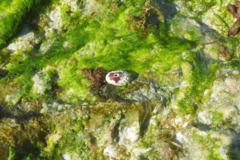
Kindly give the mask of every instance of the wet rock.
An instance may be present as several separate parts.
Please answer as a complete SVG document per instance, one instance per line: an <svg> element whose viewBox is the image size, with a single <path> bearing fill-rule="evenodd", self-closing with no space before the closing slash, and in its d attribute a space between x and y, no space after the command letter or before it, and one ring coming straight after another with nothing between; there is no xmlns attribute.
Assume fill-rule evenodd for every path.
<svg viewBox="0 0 240 160"><path fill-rule="evenodd" d="M8 73L8 71L4 69L1 69L0 67L0 78L5 77Z"/></svg>
<svg viewBox="0 0 240 160"><path fill-rule="evenodd" d="M43 95L46 91L50 91L55 86L56 82L55 82L58 78L57 74L56 74L55 70L48 66L46 68L41 71L40 71L37 73L32 77L33 85L33 92L34 94L38 94Z"/></svg>
<svg viewBox="0 0 240 160"><path fill-rule="evenodd" d="M234 158L239 159L239 131L240 126L239 109L239 85L240 77L239 70L232 67L238 60L238 41L233 36L230 40L224 36L228 28L223 26L232 23L229 14L223 8L230 2L224 1L199 2L195 0L189 1L175 0L171 3L164 0L160 1L106 1L92 0L88 1L70 0L64 0L60 2L50 3L37 11L38 17L34 20L38 25L41 39L36 31L28 30L18 36L8 45L6 50L14 53L1 57L2 67L7 69L12 75L4 79L6 74L0 72L0 77L8 82L4 88L0 84L1 103L9 110L0 116L0 159L34 159L38 158L47 159L150 159L178 159L183 160L201 158L205 160ZM120 86L114 86L105 82L106 70L93 67L102 66L109 70L133 70L140 73L137 79ZM31 54L34 49L41 54ZM234 27L233 35L237 28L238 22ZM220 69L215 76L215 70Z"/></svg>
<svg viewBox="0 0 240 160"><path fill-rule="evenodd" d="M231 131L227 130L217 130L208 132L204 131L201 131L195 128L188 128L187 130L180 132L179 131L176 135L176 139L181 143L179 144L183 145L183 150L185 150L184 155L180 155L179 159L184 160L200 157L204 159L211 159L211 157L218 157L222 159L228 159L228 147L231 143L231 141L234 136L234 135ZM210 149L202 149L206 147L208 148L212 148ZM209 142L213 142L214 143L209 143Z"/></svg>
<svg viewBox="0 0 240 160"><path fill-rule="evenodd" d="M33 84L33 89L34 93L40 94L44 94L44 93L48 88L49 87L47 83L48 83L48 79L46 82L44 79L43 74L44 73L40 72L38 73L32 78L34 85Z"/></svg>
<svg viewBox="0 0 240 160"><path fill-rule="evenodd" d="M103 5L96 0L88 0L90 1L86 1L86 3L84 7L84 14L88 15L89 16L95 14L99 14L104 11L105 8L104 5Z"/></svg>
<svg viewBox="0 0 240 160"><path fill-rule="evenodd" d="M230 120L232 125L236 125L238 126L240 118L239 112L240 108L239 105L240 101L239 91L240 93L240 82L239 84L240 77L239 70L235 69L223 69L218 72L217 79L214 83L211 89L205 92L207 97L209 95L209 99L205 102L203 106L204 108L200 111L199 111L198 115L200 122L210 125L221 125L225 121Z"/></svg>
<svg viewBox="0 0 240 160"><path fill-rule="evenodd" d="M43 124L41 118L37 119L32 119L27 122L21 121L11 118L2 118L0 121L0 129L1 127L0 136L0 140L1 138L0 144L1 152L0 156L2 159L6 159L12 157L19 158L17 159L22 159L26 156L27 156L29 152L33 152L38 150L36 146L37 143L41 144L44 139L46 135L46 128L43 126L40 127L40 123Z"/></svg>
<svg viewBox="0 0 240 160"><path fill-rule="evenodd" d="M179 16L176 16L171 20L170 31L171 34L179 37L184 39L196 41L195 40L203 39L202 31L201 30L201 26L198 22L193 19L186 17L178 15Z"/></svg>
<svg viewBox="0 0 240 160"><path fill-rule="evenodd" d="M20 92L18 91L17 91L14 93L6 95L5 100L6 102L12 105L16 105L20 100L22 96Z"/></svg>
<svg viewBox="0 0 240 160"><path fill-rule="evenodd" d="M14 42L10 43L8 47L6 48L9 50L12 52L13 52L17 54L18 52L31 51L39 44L40 44L41 40L41 38L35 33L29 30L31 29L28 28L24 28L22 31L22 32L18 38Z"/></svg>

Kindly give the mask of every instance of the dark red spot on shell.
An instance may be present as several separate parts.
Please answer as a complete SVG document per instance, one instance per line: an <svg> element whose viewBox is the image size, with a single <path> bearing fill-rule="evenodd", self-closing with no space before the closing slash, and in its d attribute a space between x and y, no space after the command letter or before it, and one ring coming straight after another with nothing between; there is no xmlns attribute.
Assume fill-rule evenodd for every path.
<svg viewBox="0 0 240 160"><path fill-rule="evenodd" d="M110 79L116 82L114 83L118 83L118 81L122 78L118 77L114 77Z"/></svg>

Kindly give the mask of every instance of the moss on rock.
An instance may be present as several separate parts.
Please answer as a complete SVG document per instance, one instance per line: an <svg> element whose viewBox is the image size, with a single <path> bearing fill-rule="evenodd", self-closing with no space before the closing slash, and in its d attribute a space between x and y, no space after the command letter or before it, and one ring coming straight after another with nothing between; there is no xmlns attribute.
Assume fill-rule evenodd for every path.
<svg viewBox="0 0 240 160"><path fill-rule="evenodd" d="M88 0L53 0L48 2L25 0L2 0L0 4L0 73L0 90L0 126L4 132L0 132L1 143L0 150L2 159L120 159L194 159L218 159L239 158L237 142L239 134L238 82L239 78L239 35L232 37L227 37L228 26L233 22L231 15L227 12L226 7L233 0L223 1L207 0L203 1L171 0L156 1L144 0L139 1L133 0L126 1L122 0ZM87 81L81 71L85 68L92 70L102 67L107 71L122 70L138 74L138 78L126 86L118 87L105 83L95 91L91 91L91 82Z"/></svg>

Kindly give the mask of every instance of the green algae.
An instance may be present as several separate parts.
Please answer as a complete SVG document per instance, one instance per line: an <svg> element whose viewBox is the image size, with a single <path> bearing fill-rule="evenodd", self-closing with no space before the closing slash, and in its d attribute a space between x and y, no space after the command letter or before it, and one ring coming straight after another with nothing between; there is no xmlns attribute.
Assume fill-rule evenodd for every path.
<svg viewBox="0 0 240 160"><path fill-rule="evenodd" d="M22 120L27 117L23 115L22 115L18 117L17 116L18 121L18 123L16 119L8 118L1 118L1 131L0 133L1 137L1 141L0 145L1 149L1 158L4 159L23 159L27 156L31 154L35 157L39 152L39 148L43 145L42 141L46 134L45 126L40 126L39 123L43 124L44 123L41 118L37 119L36 117L34 118L29 118L30 120L26 122L26 121ZM7 154L3 153L7 151L8 152Z"/></svg>
<svg viewBox="0 0 240 160"><path fill-rule="evenodd" d="M192 85L191 89L189 89L187 94L185 94L185 98L179 102L181 106L181 108L179 108L179 111L185 113L195 114L199 106L201 109L201 105L204 100L204 93L208 88L212 86L213 83L216 78L216 74L217 70L221 68L221 67L218 63L214 62L209 62L206 60L200 60L203 58L199 57L195 57L196 59L195 63L192 70L192 76L190 80Z"/></svg>
<svg viewBox="0 0 240 160"><path fill-rule="evenodd" d="M16 155L16 151L13 147L9 147L9 154L7 160L14 160Z"/></svg>
<svg viewBox="0 0 240 160"><path fill-rule="evenodd" d="M12 1L10 0L2 0L0 3L0 7L1 13L3 13L7 10L9 5L10 5Z"/></svg>
<svg viewBox="0 0 240 160"><path fill-rule="evenodd" d="M2 48L7 42L18 30L21 24L24 17L29 11L33 6L39 3L39 1L29 0L14 0L12 1L7 2L5 1L1 2L1 4L0 6L5 9L1 10L3 11L3 15L0 19L0 27L1 25L0 32L0 47Z"/></svg>
<svg viewBox="0 0 240 160"><path fill-rule="evenodd" d="M130 31L127 21L128 20L129 8L124 7L117 10L116 15L108 20L85 18L80 18L77 26L60 35L56 35L54 42L45 53L35 56L31 56L31 55L17 63L15 59L13 59L13 63L9 69L10 71L7 77L2 81L10 81L14 76L15 82L24 84L22 91L20 91L23 95L28 94L32 85L31 77L49 64L56 67L65 64L66 68L60 71L59 74L60 78L59 83L60 88L66 91L62 94L69 93L71 94L66 98L73 102L77 102L79 98L83 100L86 96L87 92L86 84L79 74L79 70L83 68L89 68L102 67L108 70L114 70L121 69L134 71L138 73L143 73L149 71L155 65L162 69L156 71L157 76L159 76L163 73L172 69L170 64L174 62L176 66L180 65L180 54L185 51L195 46L192 42L171 37L167 35L159 35L155 32L149 31L148 36L144 37L140 36L138 31ZM86 46L89 52L93 54L83 54ZM70 46L63 47L67 42ZM96 46L93 48L89 48L89 45ZM81 93L76 93L80 91Z"/></svg>
<svg viewBox="0 0 240 160"><path fill-rule="evenodd" d="M91 125L87 124L89 117L75 117L69 121L62 119L63 123L54 122L50 125L57 125L50 131L46 146L36 145L36 150L41 150L41 157L52 159L60 159L64 154L73 158L89 159L95 156L93 152L96 141L104 137L104 131L108 129L110 115L106 116L117 111L127 110L128 115L121 111L122 117L115 119L118 126L124 122L123 117L127 115L127 120L131 119L129 115L139 116L134 111L130 111L131 105L140 105L135 103L122 105L118 102L100 105L98 97L89 91L89 84L81 73L81 69L102 67L107 70L128 70L146 76L146 83L155 83L160 86L174 87L174 106L170 103L172 96L166 98L172 112L184 116L189 114L193 117L199 108L203 109L202 104L206 98L205 91L211 87L216 77L216 72L226 66L239 67L239 50L235 48L238 44L238 38L220 38L219 43L228 49L230 55L235 58L225 65L217 59L209 58L203 54L204 44L200 44L204 40L204 36L199 27L199 22L203 16L221 2L214 1L182 1L187 7L172 19L161 19L161 12L157 12L157 25L145 25L146 18L149 13L146 8L151 6L148 1L110 1L106 0L99 2L106 10L100 14L84 15L84 11L80 10L71 13L69 6L61 6L62 28L55 29L49 37L42 36L39 48L35 50L31 49L10 54L5 49L0 52L7 53L0 58L9 57L3 62L4 66L9 72L6 77L0 79L2 90L8 90L8 83L17 85L10 94L17 98L17 102L8 105L23 104L27 101L50 101L58 100L62 102L78 105L93 103L100 106L93 106L91 112L95 112ZM142 155L142 158L156 159L162 157L169 159L178 154L179 146L173 145L174 129L160 126L166 126L164 121L155 126L147 125L152 117L152 108L162 108L155 104L145 110L135 109L141 113L139 120L142 142L139 146L147 150L149 146L152 150ZM0 20L0 27L3 22L5 27L0 29L0 45L6 47L6 42L17 33L18 29L25 20L25 16L36 3L32 1L19 1L21 6L18 11L15 6L11 6L10 10L2 9L7 15ZM45 90L40 94L34 91L34 82L33 77L42 72ZM104 122L97 122L103 126L98 133L86 133L87 127L96 125L96 116L107 118ZM217 11L218 17L225 17L217 21L223 26L220 30L222 35L227 29L226 25L230 24L225 12ZM166 75L180 69L180 81L186 82L180 87ZM222 159L217 149L218 144L212 144L213 149L208 151L208 159ZM219 126L224 120L222 114L215 112L212 118L212 127ZM197 139L205 148L209 141L215 141L214 137L204 140L205 136L201 140ZM188 18L195 23L186 26L184 31L181 23ZM42 34L46 31L45 25L39 25L36 32ZM46 5L47 11L59 5L58 0L52 4ZM95 154L103 159L103 144ZM6 8L9 1L1 1L0 8ZM30 153L26 157L34 160L38 154ZM9 157L15 157L14 150L9 150ZM11 11L19 13L18 17L11 15ZM119 92L123 92L129 87L122 87ZM167 156L162 152L162 148L166 149ZM78 6L84 7L82 0ZM64 122L70 126L66 130ZM122 151L123 157L129 154ZM162 117L154 121L160 122ZM17 24L15 28L10 27L14 24ZM45 18L41 23L47 23ZM119 130L116 126L114 133ZM61 92L56 94L55 89ZM88 145L87 140L93 143ZM65 118L71 116L70 112ZM116 137L113 142L118 142ZM0 90L0 94L6 93ZM155 101L160 104L163 102ZM42 11L41 7L37 8Z"/></svg>
<svg viewBox="0 0 240 160"><path fill-rule="evenodd" d="M56 130L55 131L60 133L58 133L52 136L55 137L60 137L58 138L49 138L47 142L48 143L47 147L44 148L44 152L43 154L50 159L60 159L61 157L68 156L74 159L80 159L78 158L85 159L89 159L90 156L92 156L86 143L86 141L87 133L84 133L86 120L88 119L88 116L87 116L82 115L84 116L82 116L78 118L76 117L70 120L70 123L71 129L67 130L63 128L60 127L62 126L56 126ZM60 141L57 139L61 139Z"/></svg>
<svg viewBox="0 0 240 160"><path fill-rule="evenodd" d="M156 65L158 67L157 76L159 77L165 72L170 70L174 61L175 66L180 66L181 64L180 54L185 51L194 48L193 41L202 39L202 37L194 36L195 31L187 30L189 35L194 38L190 41L179 39L166 35L160 31L160 35L157 34L151 31L147 37L141 37L138 31L130 31L128 25L129 15L137 16L132 9L143 12L141 8L145 4L144 0L140 2L130 1L124 4L129 7L120 7L109 20L95 19L84 19L80 18L76 19L77 16L81 17L81 14L77 14L69 18L66 15L65 21L69 24L74 21L77 26L70 30L66 33L56 37L53 44L44 55L34 56L30 56L23 60L16 61L16 59L12 59L12 66L9 68L10 72L4 81L9 81L13 77L19 77L15 79L17 83L24 83L22 94L27 94L32 86L31 77L48 64L58 65L58 59L62 60L61 64L68 63L63 61L70 58L78 62L63 74L69 75L68 80L61 79L59 83L61 87L66 88L65 84L74 83L67 88L74 88L79 84L81 87L77 90L84 90L85 83L81 86L81 80L76 73L80 69L85 67L90 68L99 67L103 67L109 70L123 69L135 71L142 74L148 70L157 70L152 67ZM81 48L88 47L89 44L97 46L91 50L92 54L82 55L75 53ZM33 4L29 3L28 8L22 6L23 10L29 10ZM195 76L195 81L199 80L200 73ZM66 48L63 47L65 43L69 43L70 47ZM158 27L162 29L164 25ZM82 98L85 96L80 96L78 98ZM202 86L197 84L194 86ZM67 8L62 11L65 12Z"/></svg>

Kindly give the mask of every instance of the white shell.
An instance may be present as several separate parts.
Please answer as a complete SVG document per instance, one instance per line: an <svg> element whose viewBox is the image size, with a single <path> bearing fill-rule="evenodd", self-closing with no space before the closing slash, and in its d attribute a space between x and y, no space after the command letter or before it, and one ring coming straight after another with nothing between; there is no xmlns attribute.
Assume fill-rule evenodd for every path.
<svg viewBox="0 0 240 160"><path fill-rule="evenodd" d="M105 78L106 82L113 85L120 86L126 85L129 81L129 75L126 71L118 70L116 71L112 71L107 74Z"/></svg>

